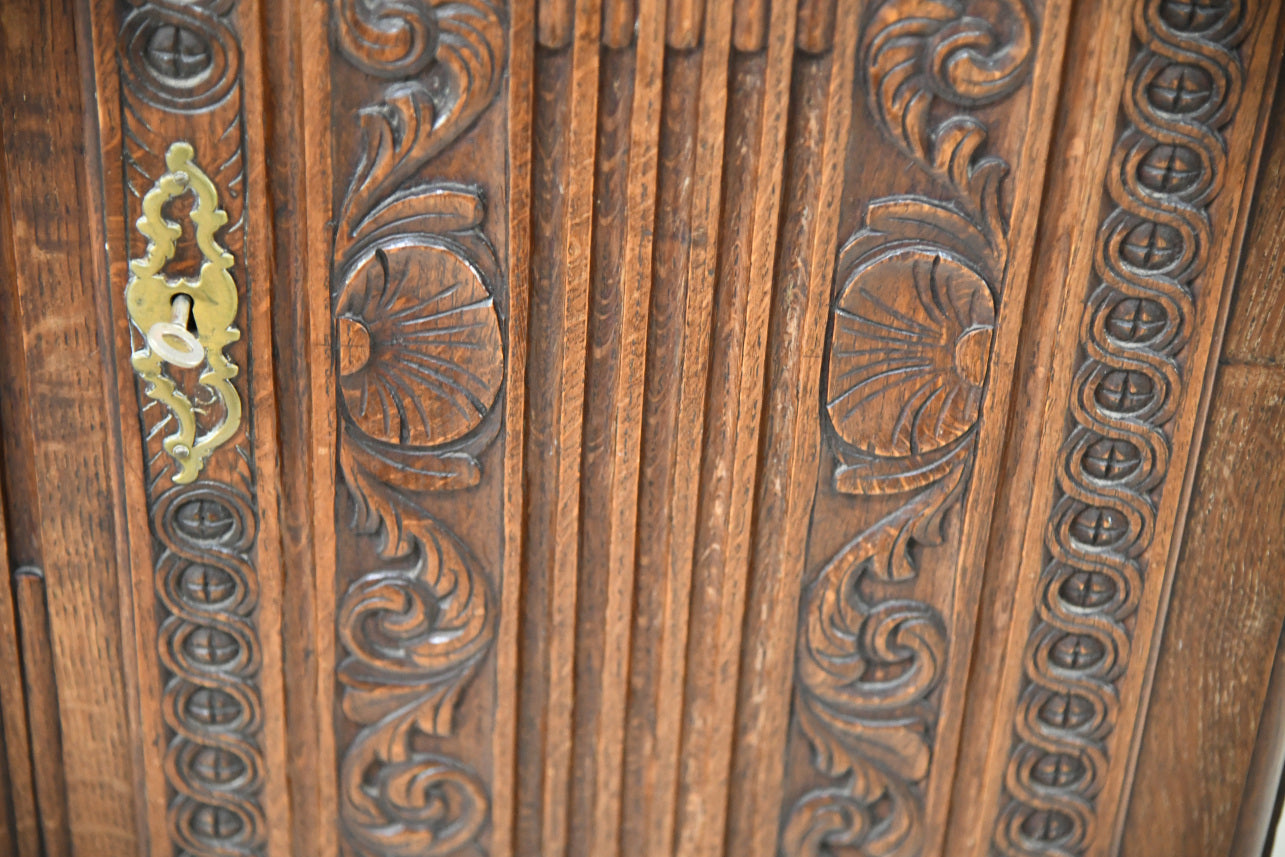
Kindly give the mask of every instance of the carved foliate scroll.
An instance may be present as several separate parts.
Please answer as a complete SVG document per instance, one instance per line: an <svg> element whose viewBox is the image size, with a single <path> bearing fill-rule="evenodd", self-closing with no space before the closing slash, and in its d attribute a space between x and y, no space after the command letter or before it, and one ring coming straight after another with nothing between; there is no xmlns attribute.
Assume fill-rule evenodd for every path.
<svg viewBox="0 0 1285 857"><path fill-rule="evenodd" d="M215 857L263 854L266 847L264 725L260 582L258 569L260 516L253 436L255 416L245 403L255 401L249 373L247 307L256 288L246 268L246 188L240 7L232 0L187 3L149 0L122 7L116 49L120 79L121 162L114 165L124 190L124 222L141 226L125 235L127 258L136 260L126 301L136 325L130 329L135 366L150 371L137 389L158 616L156 651L161 673L167 844L173 854ZM189 300L203 354L186 369L172 362L160 371L148 331L169 316L171 299L180 293Z"/></svg>
<svg viewBox="0 0 1285 857"><path fill-rule="evenodd" d="M343 58L369 76L392 79L359 114L364 138L358 163L337 210L332 295L342 474L354 512L353 529L373 541L379 568L356 577L342 594L336 617L341 653L338 669L343 714L355 729L340 754L339 811L343 840L352 855L445 855L476 848L488 825L490 796L485 779L451 744L456 708L494 641L497 607L494 581L472 549L434 509L427 492L455 492L477 486L482 477L481 455L498 432L497 399L504 376L505 349L495 298L500 269L484 229L486 198L477 185L420 176L421 170L465 133L498 92L505 53L505 24L501 10L485 0L445 3L335 1L333 18L336 43Z"/></svg>
<svg viewBox="0 0 1285 857"><path fill-rule="evenodd" d="M869 202L862 225L840 250L830 322L822 402L835 492L860 498L895 497L895 507L844 544L804 588L796 668L795 721L819 778L788 812L780 844L784 855L855 854L916 855L924 842L924 786L932 767L942 678L950 647L948 628L938 608L914 593L924 551L943 544L945 518L967 492L1007 254L1008 224L999 195L1008 164L987 150L988 129L973 112L1013 93L1024 82L1032 57L1033 21L1024 1L1009 0L993 20L974 17L959 2L897 2L878 5L863 29L861 47L866 101L879 129L947 194L944 202L921 195L886 196Z"/></svg>
<svg viewBox="0 0 1285 857"><path fill-rule="evenodd" d="M1018 605L1030 618L1003 805L993 836L993 853L1005 855L1078 855L1103 838L1097 795L1109 770L1127 763L1117 737L1120 686L1127 672L1145 669L1145 657L1135 657L1136 614L1147 576L1163 573L1167 557L1152 547L1161 493L1180 490L1181 472L1170 466L1172 424L1184 389L1201 380L1186 358L1208 267L1217 232L1230 227L1210 222L1209 207L1224 188L1227 148L1222 133L1239 107L1243 70L1238 48L1245 36L1250 4L1144 0L1135 4L1134 46L1121 97L1121 124L1104 180L1110 204L1095 237L1094 280L1080 320L1079 351L1050 517L1047 523L1037 605Z"/></svg>

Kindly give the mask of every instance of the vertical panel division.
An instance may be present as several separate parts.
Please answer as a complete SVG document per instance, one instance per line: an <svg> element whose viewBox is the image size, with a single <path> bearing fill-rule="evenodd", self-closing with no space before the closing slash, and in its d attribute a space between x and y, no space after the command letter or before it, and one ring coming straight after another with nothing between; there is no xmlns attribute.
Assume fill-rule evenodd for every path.
<svg viewBox="0 0 1285 857"><path fill-rule="evenodd" d="M278 406L278 440L281 451L281 529L284 600L280 633L284 642L286 747L289 760L294 854L338 856L338 825L317 820L334 818L338 801L334 722L336 516L334 512L336 416L330 311L331 212L330 5L326 0L300 0L265 4L264 89L268 192L272 211L274 376Z"/></svg>
<svg viewBox="0 0 1285 857"><path fill-rule="evenodd" d="M728 779L731 769L741 637L753 521L753 494L759 454L759 435L772 275L775 264L795 19L796 1L732 3L732 45L728 59L726 119L721 169L722 185L717 232L709 237L716 251L705 386L698 487L680 484L679 489L697 494L696 529L692 557L691 600L683 710L679 798L673 853L687 857L721 854L724 848ZM711 27L723 17L723 8L707 12Z"/></svg>
<svg viewBox="0 0 1285 857"><path fill-rule="evenodd" d="M263 163L259 15L253 2L196 4L144 3L128 8L104 1L91 6L108 253L104 305L110 306L118 384L139 678L139 703L149 824L154 852L262 854L289 848L280 629L281 593L277 515L276 430L272 375L269 223ZM223 337L223 346L207 345L198 371L156 362L165 383L135 377L132 368L157 352L143 330L131 324L127 290L147 275L170 284L195 283L191 314L202 337ZM222 270L226 292L212 292L210 272ZM195 422L196 447L182 437L189 419ZM218 436L220 445L202 453L200 443ZM143 208L149 192L156 201L154 211Z"/></svg>
<svg viewBox="0 0 1285 857"><path fill-rule="evenodd" d="M663 0L648 0L636 6L628 0L612 0L603 4L599 81L590 300L586 363L577 628L574 764L568 853L590 853L610 857L618 853L622 803L623 767L635 582L637 504L656 194L665 12Z"/></svg>
<svg viewBox="0 0 1285 857"><path fill-rule="evenodd" d="M594 176L601 8L597 0L543 0L536 7L536 42L532 56L532 81L528 356L526 370L523 546L518 703L516 853L563 854L568 846L574 730L577 591L579 580L581 478L586 356L591 284Z"/></svg>
<svg viewBox="0 0 1285 857"><path fill-rule="evenodd" d="M1048 106L1056 97L1066 7L1059 3L1007 2L984 16L969 16L959 7L872 3L854 36L858 71L838 222L840 242L832 289L812 299L829 303L824 358L803 353L794 359L820 364L819 402L798 398L814 380L773 378L784 413L769 415L770 441L760 490L760 541L750 648L763 664L770 634L787 634L780 606L765 599L774 586L785 606L798 605L793 672L793 709L782 789L771 761L757 761L758 788L784 797L777 845L784 854L820 854L839 847L905 855L940 854L959 734L958 712L969 679L971 632L982 578L977 553L989 523L998 447L1005 433L1012 364L1031 267L1017 246L1042 193ZM800 18L800 45L811 52L825 47L834 11L809 3ZM787 309L782 318L784 354L806 346L809 332ZM806 554L767 529L775 514L786 534L807 528ZM821 469L811 510L802 492L809 460ZM802 587L768 579L777 560L802 577ZM950 41L967 31L984 52L955 54ZM790 667L779 662L763 674L776 682L790 678ZM790 415L795 408L820 407L820 423ZM791 444L800 455L795 476L781 457ZM781 717L765 705L755 714L771 724ZM790 437L812 425L821 441ZM801 485L780 487L787 476Z"/></svg>
<svg viewBox="0 0 1285 857"><path fill-rule="evenodd" d="M1139 853L1144 847L1170 853L1258 855L1270 838L1283 755L1281 720L1281 630L1285 617L1282 565L1285 474L1277 451L1285 444L1285 340L1280 335L1283 307L1279 276L1282 243L1281 214L1285 198L1285 102L1279 76L1280 48L1285 29L1279 25L1273 66L1265 75L1266 86L1276 82L1271 114L1264 129L1262 162L1248 211L1244 256L1235 275L1225 338L1220 353L1202 436L1162 637L1158 639L1154 680L1147 703L1148 716L1139 718L1138 757L1121 834L1121 854Z"/></svg>
<svg viewBox="0 0 1285 857"><path fill-rule="evenodd" d="M42 729L74 765L63 772L64 780L33 784L39 802L65 801L64 826L43 842L50 852L134 855L140 852L135 738L131 728L132 652L121 644L122 612L120 579L128 574L117 565L114 406L103 372L109 358L96 309L98 233L91 222L96 202L85 140L92 103L82 80L75 11L71 3L20 3L7 6L0 27L0 52L9 71L0 90L4 163L5 338L22 357L7 352L4 405L6 468L10 496L11 562L42 570L44 584L27 576L19 585L18 612L32 610L28 630L47 613L49 633L40 644L53 659L45 676L30 678L43 686ZM52 805L38 808L56 825L61 813ZM59 762L43 753L42 765Z"/></svg>
<svg viewBox="0 0 1285 857"><path fill-rule="evenodd" d="M974 721L990 734L984 793L977 803L983 827L967 834L971 854L1114 854L1140 704L1168 587L1170 556L1210 356L1227 302L1225 276L1237 231L1242 187L1259 127L1258 114L1278 10L1274 4L1212 6L1143 1L1127 7L1104 4L1112 18L1077 31L1063 140L1078 165L1054 182L1039 268L1068 271L1064 287L1033 328L1032 395L1049 416L1043 424L1019 426L1014 446L1033 464L1021 486L1008 486L1007 509L1032 522L1023 532L997 541L989 562L999 589L1012 587L1013 623L1005 631L1002 684L978 695ZM1119 117L1110 126L1090 120L1102 114ZM1101 27L1117 36L1102 41Z"/></svg>
<svg viewBox="0 0 1285 857"><path fill-rule="evenodd" d="M506 680L495 671L512 650L497 651L497 630L513 579L506 507L512 472L505 385L513 383L507 224L505 80L510 22L507 5L481 0L459 3L362 3L332 0L327 15L332 50L323 77L329 126L331 249L328 297L312 303L310 325L331 330L325 370L314 376L314 414L324 407L336 414L333 526L318 512L316 530L335 532L333 560L333 586L333 626L318 620L322 650L319 712L334 715L321 752L331 740L338 785L333 796L322 790L322 819L335 818L342 854L375 855L491 850L494 836L507 839L506 795L508 757L500 737L511 714L496 707ZM328 438L317 435L313 454L323 457ZM321 193L309 204L326 206Z"/></svg>
<svg viewBox="0 0 1285 857"><path fill-rule="evenodd" d="M797 604L803 573L807 523L815 487L817 411L826 308L829 303L839 204L855 71L857 4L821 1L800 3L783 182L780 241L776 263L767 361L768 373L760 470L755 498L754 542L749 575L736 724L735 764L728 788L728 853L768 856L775 853L788 725Z"/></svg>
<svg viewBox="0 0 1285 857"><path fill-rule="evenodd" d="M638 519L639 532L622 800L632 810L623 815L621 829L622 855L669 853L675 848L684 692L701 447L716 271L731 20L730 4L672 1L667 5L656 185L656 204L642 425Z"/></svg>
<svg viewBox="0 0 1285 857"><path fill-rule="evenodd" d="M21 661L19 617L10 580L12 569L8 549L5 516L5 490L0 485L0 567L4 573L4 580L0 582L0 689L0 752L4 753L0 761L0 810L5 815L0 823L0 842L17 857L39 857L41 852L40 813L37 805L28 721L27 695L24 688ZM0 320L6 317L5 308L0 308Z"/></svg>
<svg viewBox="0 0 1285 857"><path fill-rule="evenodd" d="M5 371L0 374L0 418L11 423L0 427L0 447L3 451L3 483L0 487L0 566L4 578L0 586L0 682L4 689L0 701L9 796L11 846L19 857L38 857L41 853L41 814L37 799L27 696L23 681L21 616L15 601L14 572L39 560L39 499L35 495L35 478L28 451L32 442L30 424L19 407L27 398L26 359L20 336L0 337L0 355ZM9 244L13 234L7 219L10 208L5 158L0 157L0 211L6 212L6 219L0 222L0 247L4 248L4 271L15 270L14 253ZM21 329L21 308L16 288L0 295L0 323L6 331ZM13 504L8 497L29 496L32 502Z"/></svg>

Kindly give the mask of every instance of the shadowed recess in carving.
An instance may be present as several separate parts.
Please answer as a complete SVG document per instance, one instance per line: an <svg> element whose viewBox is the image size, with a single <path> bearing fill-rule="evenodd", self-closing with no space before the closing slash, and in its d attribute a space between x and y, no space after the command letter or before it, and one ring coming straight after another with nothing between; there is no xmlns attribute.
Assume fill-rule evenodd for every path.
<svg viewBox="0 0 1285 857"><path fill-rule="evenodd" d="M174 734L165 757L166 774L177 795L170 805L171 834L176 846L193 855L259 853L267 830L258 799L263 786L262 754L257 742L262 706L255 680L260 668L258 636L252 620L260 599L249 555L258 529L250 499L221 483L205 481L166 490L154 503L152 529L162 548L157 560L157 594L169 613L160 626L160 658L170 675L163 692L163 717Z"/></svg>
<svg viewBox="0 0 1285 857"><path fill-rule="evenodd" d="M823 781L790 807L780 834L783 855L868 854L913 857L924 844L924 783L930 774L942 675L949 647L945 622L933 604L892 594L918 576L921 551L942 544L944 518L966 492L989 365L1000 283L1007 256L1007 223L998 193L1008 165L999 157L981 154L988 132L981 121L965 112L943 115L942 107L972 109L1012 94L1025 80L1032 48L1032 22L1024 1L1007 1L995 22L973 17L958 2L890 2L874 10L861 36L869 108L883 131L901 150L953 193L950 205L919 196L888 196L869 203L864 224L840 250L826 355L824 408L834 435L826 435L836 459L833 477L837 491L856 496L907 495L897 508L850 540L804 589L796 666L795 721Z"/></svg>
<svg viewBox="0 0 1285 857"><path fill-rule="evenodd" d="M365 74L394 79L360 115L365 140L336 224L333 286L334 342L341 430L339 456L343 480L354 502L356 532L376 538L383 567L357 578L341 596L336 627L345 656L337 667L343 714L360 728L341 750L339 812L345 849L363 857L426 857L476 851L489 823L490 799L486 780L452 751L453 717L461 695L487 655L495 634L495 601L490 580L468 547L420 503L425 492L472 487L482 478L477 456L499 430L492 414L504 376L505 356L500 320L493 298L500 267L482 230L486 202L476 186L416 179L419 169L458 138L493 100L500 84L506 25L500 9L485 1L407 3L394 0L334 0L334 21L339 52Z"/></svg>

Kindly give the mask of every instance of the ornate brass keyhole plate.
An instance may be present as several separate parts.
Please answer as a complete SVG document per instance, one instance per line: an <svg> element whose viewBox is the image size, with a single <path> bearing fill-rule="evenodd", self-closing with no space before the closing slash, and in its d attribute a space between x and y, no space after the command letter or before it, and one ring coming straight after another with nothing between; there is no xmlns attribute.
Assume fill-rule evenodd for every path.
<svg viewBox="0 0 1285 857"><path fill-rule="evenodd" d="M237 287L229 271L235 259L216 241L216 233L228 220L226 212L219 207L216 187L194 161L195 151L188 142L174 142L166 152L166 171L142 200L143 213L135 225L148 242L145 256L130 261L130 278L126 291L126 305L130 320L143 337L142 347L133 353L131 361L136 372L147 382L146 395L169 407L178 428L164 439L163 448L176 462L175 484L194 481L213 452L237 433L243 412L240 397L232 381L240 370L223 350L241 336L234 324L238 305ZM190 191L196 197L190 213L202 261L196 278L166 276L162 271L173 258L183 228L163 215L164 205ZM195 368L204 365L198 380L222 404L223 415L216 425L198 434L197 412L188 396L179 389L169 367Z"/></svg>

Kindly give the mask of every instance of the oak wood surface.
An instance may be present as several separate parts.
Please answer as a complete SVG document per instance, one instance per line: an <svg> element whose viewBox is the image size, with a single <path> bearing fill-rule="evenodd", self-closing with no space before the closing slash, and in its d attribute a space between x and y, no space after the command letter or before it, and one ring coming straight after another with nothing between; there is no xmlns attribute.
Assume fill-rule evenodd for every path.
<svg viewBox="0 0 1285 857"><path fill-rule="evenodd" d="M24 857L483 857L1100 857L1254 852L1277 777L1279 694L1268 681L1285 614L1276 558L1285 489L1271 452L1282 443L1281 146L1266 123L1282 50L1279 2L1204 0L73 0L15 4L0 16L0 274L0 556L11 584L0 588L0 846ZM141 376L153 354L127 291L166 227L179 237L157 276L172 289L214 264L235 286L230 386L162 364L204 430L243 403L242 421L189 482L172 434L186 413ZM211 228L185 190L149 212L148 190L199 185L168 159L184 143L228 220Z"/></svg>
<svg viewBox="0 0 1285 857"><path fill-rule="evenodd" d="M1285 156L1279 131L1285 112L1278 86L1236 289L1234 293L1189 511L1152 692L1121 846L1124 854L1144 848L1172 854L1259 854L1266 843L1280 775L1279 715L1270 716L1268 683L1280 680L1268 668L1277 657L1285 611L1285 593L1281 592L1282 477L1277 453L1282 443L1282 377L1280 343L1268 333L1278 322L1282 306L1280 244ZM1158 713L1180 710L1183 717L1167 717Z"/></svg>
<svg viewBox="0 0 1285 857"><path fill-rule="evenodd" d="M1097 854L1113 852L1129 778L1132 738L1149 671L1153 635L1161 626L1171 567L1169 552L1183 498L1191 445L1204 398L1210 350L1225 317L1229 267L1239 235L1237 226L1261 126L1259 107L1276 51L1275 9L1245 10L1255 25L1245 30L1229 26L1219 35L1240 53L1215 53L1244 91L1226 90L1227 109L1217 116L1216 172L1204 173L1211 190L1201 198L1214 229L1201 248L1210 258L1173 274L1195 281L1194 306L1183 314L1192 334L1184 339L1168 408L1162 417L1145 417L1163 426L1155 464L1142 465L1151 478L1138 503L1121 494L1110 500L1087 483L1080 466L1093 467L1087 443L1111 421L1093 415L1108 410L1072 388L1101 384L1092 361L1112 366L1114 358L1094 347L1086 359L1083 342L1103 339L1095 327L1079 321L1091 293L1100 301L1117 281L1104 274L1101 260L1121 251L1095 249L1093 232L1102 223L1099 242L1129 220L1100 219L1138 195L1132 184L1154 182L1144 171L1117 184L1114 166L1127 151L1139 151L1137 130L1096 123L1084 143L1068 141L1070 147L1103 158L1104 185L1086 184L1079 169L1057 175L1070 194L1102 192L1074 208L1057 203L1059 190L1051 191L1054 209L1076 219L1039 249L1053 257L1040 267L1070 272L1061 291L1062 316L1043 327L1057 339L1049 370L1034 359L1024 367L1028 374L1050 372L1048 392L1037 396L1056 411L1059 401L1083 395L1069 410L1072 432L1057 418L1029 427L1044 438L1035 441L1019 422L1015 446L1038 445L1036 469L1013 474L1021 499L999 516L999 521L1029 520L1024 541L991 553L992 565L1016 564L1013 622L999 609L1000 627L981 631L992 639L1008 636L999 706L983 689L977 723L991 730L983 816L992 833L972 833L976 853L991 849L990 836L1002 847L1038 850L1055 844ZM1154 125L1139 99L1161 97L1154 89L1140 95L1135 80L1159 67L1147 54L1152 37L1160 44L1176 36L1163 24L1138 15L1120 22L1135 29L1134 58L1110 60L1102 77L1073 72L1069 80L1084 81L1084 96L1129 104L1124 120L1137 129ZM1130 544L1089 557L1079 547L1099 537L1075 529L1079 515L1128 505L1141 513L1125 529L1139 535L1108 536L1101 544ZM1115 613L1117 625L1091 630L1074 614L1073 602L1108 603L1123 591L1135 602ZM1079 595L1071 583L1077 568L1114 577L1102 595ZM1103 647L1073 656L1045 649L1071 634L1076 643L1103 633ZM1069 56L1087 59L1102 41L1087 27L1073 36ZM1105 115L1109 107L1077 108L1077 116ZM1091 682L1070 686L1078 678L1060 670L1084 671ZM1057 595L1038 595L1035 586L1057 588ZM1069 262L1053 261L1070 246Z"/></svg>
<svg viewBox="0 0 1285 857"><path fill-rule="evenodd" d="M13 589L7 576L0 588L0 738L3 742L3 753L0 757L0 804L3 808L1 844L17 857L39 857L41 844L40 816L36 796L28 718L29 712L21 662L20 633ZM0 487L0 562L5 570L13 568L9 556L4 515L4 490Z"/></svg>
<svg viewBox="0 0 1285 857"><path fill-rule="evenodd" d="M276 452L269 267L271 242L266 206L258 12L253 3L201 12L160 5L130 11L110 2L78 5L96 100L99 221L102 239L100 307L108 325L104 351L113 356L114 409L124 464L124 518L117 525L130 569L121 579L133 596L132 626L125 626L138 669L137 728L147 832L152 849L194 847L204 838L240 849L289 849L284 722ZM145 347L127 312L124 288L153 244L142 228L145 195L171 171L169 154L179 141L190 146L196 166L208 174L227 224L213 239L231 258L231 279L238 298L226 357L236 368L229 383L242 404L243 420L190 484L177 479L180 457L171 453L167 433L178 417L134 374L131 355ZM175 253L160 269L163 276L191 275L211 259L181 196L164 213L182 223ZM200 390L205 381L190 375L176 382L200 407L200 430L212 431L229 407Z"/></svg>
<svg viewBox="0 0 1285 857"><path fill-rule="evenodd" d="M48 672L27 678L28 686L42 688L41 730L59 730L62 759L75 761L62 773L45 750L32 768L46 776L34 789L55 828L43 844L55 852L134 854L140 850L135 740L116 554L113 408L103 370L108 363L96 310L95 206L90 203L86 132L93 105L84 98L78 57L84 46L76 29L72 3L8 3L0 27L0 45L7 70L0 93L5 184L4 247L7 382L5 402L8 492L21 490L9 507L11 562L34 567L43 574L43 598L37 597L30 579L18 587L28 591L17 602L34 612L19 623L34 632L27 645L37 642L42 602L48 609L48 654L34 651L23 660Z"/></svg>

